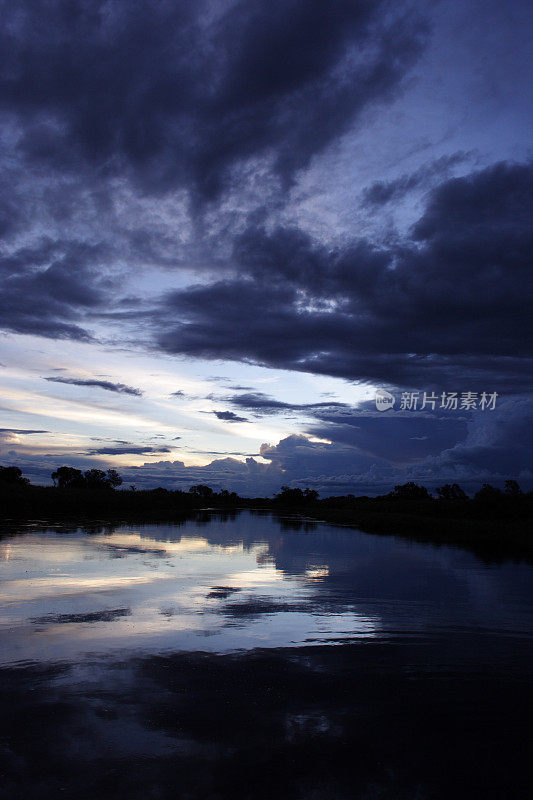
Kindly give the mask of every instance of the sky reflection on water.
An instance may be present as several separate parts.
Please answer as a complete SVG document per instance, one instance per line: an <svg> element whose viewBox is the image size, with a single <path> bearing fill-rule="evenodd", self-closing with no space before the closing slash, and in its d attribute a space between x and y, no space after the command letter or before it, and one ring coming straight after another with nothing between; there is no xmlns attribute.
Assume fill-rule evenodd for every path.
<svg viewBox="0 0 533 800"><path fill-rule="evenodd" d="M274 518L266 514L244 512L233 517L217 515L188 520L182 525L149 525L69 531L33 529L0 541L3 581L0 590L2 664L76 660L93 653L111 656L126 652L165 653L185 651L228 652L243 649L304 645L392 635L429 637L447 631L492 631L525 637L532 628L533 593L530 580L531 568L524 564L486 565L467 552L315 524Z"/></svg>
<svg viewBox="0 0 533 800"><path fill-rule="evenodd" d="M60 796L89 800L174 800L178 795L192 800L248 798L437 800L531 796L530 706L533 702L532 567L522 563L485 564L469 552L244 511L237 516L201 515L180 525L152 525L70 530L29 526L0 538L1 569L0 760L0 800L51 800Z"/></svg>

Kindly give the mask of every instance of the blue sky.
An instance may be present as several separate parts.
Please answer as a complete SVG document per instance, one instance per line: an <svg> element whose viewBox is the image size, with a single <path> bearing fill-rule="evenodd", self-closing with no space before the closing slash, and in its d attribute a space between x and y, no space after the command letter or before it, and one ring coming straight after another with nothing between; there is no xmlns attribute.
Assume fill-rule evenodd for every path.
<svg viewBox="0 0 533 800"><path fill-rule="evenodd" d="M378 493L411 478L432 487L454 479L469 489L514 476L531 487L531 220L533 188L531 71L533 10L527 2L302 2L64 2L2 3L0 94L3 121L0 178L0 382L0 464L18 464L34 482L47 482L58 465L117 467L128 484L185 488L199 481L249 494L270 494L284 484L315 487L322 493ZM498 392L495 411L399 411L401 392ZM399 399L393 410L378 413L373 399L377 387L385 387Z"/></svg>

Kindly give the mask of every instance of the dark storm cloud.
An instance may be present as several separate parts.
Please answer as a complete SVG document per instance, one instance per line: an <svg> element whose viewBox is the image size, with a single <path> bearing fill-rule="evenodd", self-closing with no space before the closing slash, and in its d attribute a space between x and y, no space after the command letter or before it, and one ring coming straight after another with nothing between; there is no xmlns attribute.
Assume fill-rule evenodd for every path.
<svg viewBox="0 0 533 800"><path fill-rule="evenodd" d="M233 412L229 411L214 411L213 414L219 419L223 421L232 422L249 422L246 418L239 416Z"/></svg>
<svg viewBox="0 0 533 800"><path fill-rule="evenodd" d="M364 466L365 473L370 463L396 469L408 467L457 448L458 453L471 452L465 443L471 438L479 444L481 435L489 443L487 452L496 455L493 440L500 439L499 450L514 454L503 459L500 452L494 464L512 471L512 460L516 460L516 468L523 469L527 466L526 454L530 437L526 429L532 412L528 403L499 399L498 413L482 412L476 415L471 412L436 410L411 412L399 410L399 394L397 398L396 410L385 414L377 411L374 399L353 407L343 403L288 404L275 401L263 395L244 396L235 399L242 407L259 410L263 413L282 413L287 409L301 411L315 419L306 428L304 436L284 440L285 444L272 450L263 448L261 454L268 459L273 452L287 456L288 449L308 456L312 454L314 465L322 464L322 472L327 473L327 462L338 472L343 461L345 470L349 464ZM519 411L522 416L522 431L519 437L513 434L520 420ZM508 415L515 420L514 427L504 422ZM288 464L284 459L282 467L288 469ZM310 441L307 436L324 441ZM500 438L504 429L508 433Z"/></svg>
<svg viewBox="0 0 533 800"><path fill-rule="evenodd" d="M115 383L110 381L94 379L85 379L56 377L46 377L45 380L52 382L78 386L99 388L107 391L135 396L142 396L143 392L139 389L131 387L121 383Z"/></svg>
<svg viewBox="0 0 533 800"><path fill-rule="evenodd" d="M297 478L304 476L313 477L342 474L347 475L365 474L372 470L389 471L392 475L393 469L391 464L384 459L375 457L358 450L352 446L341 443L311 441L305 435L295 434L287 437L274 446L263 444L260 449L261 456L269 461L280 470L280 475Z"/></svg>
<svg viewBox="0 0 533 800"><path fill-rule="evenodd" d="M118 185L137 198L185 189L193 214L224 191L241 192L258 163L285 188L301 168L358 120L363 111L377 101L391 101L401 89L403 77L424 48L426 29L414 12L394 12L387 3L367 0L340 0L331 7L318 0L242 0L226 4L188 0L178 3L137 0L127 3L50 0L7 0L2 5L4 23L0 32L0 103L9 149L0 179L0 232L12 243L0 266L0 327L13 332L84 341L94 340L88 321L139 321L143 312L136 307L120 313L121 297L115 297L111 311L105 276L129 251L131 258L175 268L186 264L173 235L143 219L139 225L115 224L105 254L95 252L100 245L78 242L78 253L54 231L89 226L93 242L122 203L115 204ZM17 234L46 230L59 239L17 250Z"/></svg>
<svg viewBox="0 0 533 800"><path fill-rule="evenodd" d="M500 163L481 171L443 182L431 192L425 211L406 240L379 248L361 240L338 253L316 244L300 231L279 229L271 233L251 227L236 241L235 252L241 276L176 292L166 297L168 330L159 337L163 350L211 358L225 358L352 379L367 379L399 385L456 385L467 375L468 388L491 390L529 387L531 370L531 303L527 293L533 244L533 165ZM171 318L179 315L181 323L172 328Z"/></svg>
<svg viewBox="0 0 533 800"><path fill-rule="evenodd" d="M512 398L505 401L496 413L489 417L480 412L466 421L459 419L423 418L419 415L398 420L386 416L359 418L357 427L346 425L317 426L311 433L330 438L330 442L316 442L301 436L289 436L274 446L262 445L260 454L280 471L284 484L316 487L324 494L336 494L349 492L373 494L390 490L394 484L413 480L433 489L444 482L459 482L472 494L486 481L501 486L508 477L516 477L526 490L533 486L531 460L533 408L531 401L524 398ZM409 440L423 446L409 449Z"/></svg>
<svg viewBox="0 0 533 800"><path fill-rule="evenodd" d="M306 430L311 436L330 440L338 445L346 445L370 456L385 459L394 464L407 464L430 455L436 455L466 439L468 428L468 418L459 412L437 413L427 413L395 412L384 414L376 411L374 403L373 408L363 409L333 416L326 413Z"/></svg>
<svg viewBox="0 0 533 800"><path fill-rule="evenodd" d="M0 324L2 328L18 333L39 335L55 338L70 338L83 341L91 339L90 333L78 324L81 317L104 302L106 296L99 273L95 267L104 257L103 247L72 240L53 241L49 238L42 238L35 246L16 249L0 258Z"/></svg>
<svg viewBox="0 0 533 800"><path fill-rule="evenodd" d="M276 170L287 180L347 127L368 104L390 96L422 49L425 32L422 24L407 13L394 14L384 3L367 0L341 0L330 6L318 0L243 0L225 6L206 2L151 2L133 0L127 4L108 2L17 2L4 3L4 27L0 38L3 66L0 76L0 100L4 113L25 127L20 146L26 160L72 171L89 164L105 173L127 170L146 189L161 191L182 182L199 195L212 198L227 182L232 165L245 158L273 153Z"/></svg>
<svg viewBox="0 0 533 800"><path fill-rule="evenodd" d="M533 449L533 398L521 396L503 399L496 413L488 417L479 415L470 422L468 435L434 457L433 461L427 458L428 467L456 472L465 476L470 474L483 473L487 476L499 476L500 482L505 475L521 477L531 486L533 477L531 454Z"/></svg>

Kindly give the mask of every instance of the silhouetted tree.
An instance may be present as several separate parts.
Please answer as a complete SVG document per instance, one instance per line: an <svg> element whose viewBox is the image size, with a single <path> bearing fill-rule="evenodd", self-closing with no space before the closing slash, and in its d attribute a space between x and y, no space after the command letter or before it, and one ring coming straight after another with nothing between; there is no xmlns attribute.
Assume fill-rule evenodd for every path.
<svg viewBox="0 0 533 800"><path fill-rule="evenodd" d="M318 492L307 488L303 491L299 488L293 488L286 486L282 486L280 492L274 498L275 502L285 505L304 505L311 502L315 502L318 498Z"/></svg>
<svg viewBox="0 0 533 800"><path fill-rule="evenodd" d="M458 484L454 483L452 484L446 484L441 487L435 488L440 500L448 501L463 501L468 499L468 495L464 491Z"/></svg>
<svg viewBox="0 0 533 800"><path fill-rule="evenodd" d="M429 499L431 496L426 488L413 482L408 482L402 485L396 485L393 490L388 496L395 499L417 500L424 499Z"/></svg>
<svg viewBox="0 0 533 800"><path fill-rule="evenodd" d="M503 494L501 490L489 484L484 483L479 491L474 495L474 499L480 501L489 501L499 499Z"/></svg>
<svg viewBox="0 0 533 800"><path fill-rule="evenodd" d="M219 497L225 502L237 502L239 498L236 492L230 492L225 489L219 493Z"/></svg>
<svg viewBox="0 0 533 800"><path fill-rule="evenodd" d="M112 469L107 469L107 482L111 488L115 488L121 485L123 481L121 477L116 470Z"/></svg>
<svg viewBox="0 0 533 800"><path fill-rule="evenodd" d="M524 495L517 481L512 479L510 479L505 481L505 493L512 496L519 496Z"/></svg>
<svg viewBox="0 0 533 800"><path fill-rule="evenodd" d="M22 485L29 485L29 480L23 477L21 469L15 466L9 466L7 467L0 467L0 480L6 483Z"/></svg>
<svg viewBox="0 0 533 800"><path fill-rule="evenodd" d="M80 470L69 466L61 466L51 474L52 479L57 487L62 488L83 488L86 484L83 474Z"/></svg>
<svg viewBox="0 0 533 800"><path fill-rule="evenodd" d="M92 489L112 489L122 484L122 479L116 471L111 469L106 472L98 469L92 469L86 471L84 474L87 488Z"/></svg>
<svg viewBox="0 0 533 800"><path fill-rule="evenodd" d="M108 484L105 471L98 469L92 468L94 469L87 470L84 474L85 479L87 488L92 489L99 489L108 488Z"/></svg>
<svg viewBox="0 0 533 800"><path fill-rule="evenodd" d="M204 499L213 498L214 492L212 488L206 485L194 485L189 488L189 492L198 496Z"/></svg>

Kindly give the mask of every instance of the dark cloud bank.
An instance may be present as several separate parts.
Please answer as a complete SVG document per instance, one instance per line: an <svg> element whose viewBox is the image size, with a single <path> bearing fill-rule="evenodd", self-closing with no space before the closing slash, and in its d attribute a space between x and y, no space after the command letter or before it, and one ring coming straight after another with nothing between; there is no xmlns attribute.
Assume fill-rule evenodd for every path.
<svg viewBox="0 0 533 800"><path fill-rule="evenodd" d="M78 170L85 165L129 175L145 189L159 193L180 183L192 188L201 199L215 197L231 178L231 169L237 160L272 150L276 169L286 182L332 139L339 136L370 101L389 97L420 50L425 29L419 19L406 13L394 14L385 3L366 0L339 0L330 6L318 0L257 0L253 2L209 3L201 0L153 3L133 0L126 5L112 2L17 2L4 3L7 20L0 42L5 62L0 88L5 112L24 122L23 153L29 161L51 164L58 170Z"/></svg>
<svg viewBox="0 0 533 800"><path fill-rule="evenodd" d="M3 2L4 24L0 36L0 107L11 137L13 158L1 175L2 233L7 244L0 256L0 319L3 330L84 341L94 339L94 322L112 317L150 332L148 345L166 354L238 361L401 388L496 391L504 398L494 414L382 416L364 407L356 411L339 404L288 404L253 392L231 398L235 409L214 412L224 422L241 422L243 409L256 414L305 414L305 433L333 442L325 445L296 435L262 451L269 464L223 460L204 468L186 468L174 461L132 469L131 478L149 482L214 482L254 494L290 481L339 490L379 488L400 478L473 480L531 474L531 317L530 268L533 240L533 165L503 161L457 178L446 177L448 168L465 160L465 153L452 154L389 182L374 182L362 193L361 206L378 210L418 188L427 189L419 219L406 233L385 235L378 241L356 236L335 248L276 218L276 205L246 208L246 192L253 173L268 174L285 193L313 159L360 122L365 111L397 98L413 65L423 56L430 28L413 6L349 0L328 4L312 0L258 0L229 3L184 2L48 2ZM124 311L126 300L108 275L108 265L122 258L121 245L81 237L70 218L69 197L60 197L57 180L67 180L88 196L102 218L113 207L113 182L120 182L138 197L156 199L184 190L195 224L217 215L228 198L245 208L240 226L226 234L227 257L221 268L218 254L202 283L161 295L150 310ZM48 380L137 396L141 391L115 382L57 377ZM56 226L28 243L19 235L40 216ZM130 242L147 254L160 246L151 233L139 229ZM18 188L24 175L35 175L34 186L48 183L38 196Z"/></svg>
<svg viewBox="0 0 533 800"><path fill-rule="evenodd" d="M431 192L426 209L406 240L379 248L364 240L355 241L343 251L333 252L298 230L250 228L235 241L234 257L239 269L238 277L175 292L165 299L169 329L159 335L160 344L167 351L211 358L228 357L275 367L402 386L456 388L467 381L469 389L481 390L493 385L507 391L530 388L532 330L530 268L533 239L533 166L501 163L466 177L448 180ZM171 328L173 315L180 323Z"/></svg>
<svg viewBox="0 0 533 800"><path fill-rule="evenodd" d="M89 196L98 222L113 209L113 181L120 180L140 196L165 196L183 187L197 211L226 193L245 190L242 170L256 169L261 159L280 183L288 188L296 172L353 124L368 106L391 98L423 47L425 27L418 15L374 0L338 0L332 7L316 0L261 0L221 3L190 1L154 3L136 0L128 3L49 0L3 3L4 24L0 33L0 108L14 144L12 161L3 174L4 232L14 243L0 265L3 278L2 325L6 330L90 341L92 334L87 325L95 311L110 312L109 285L101 277L107 263L124 255L121 243L81 240L69 226L75 204ZM50 228L60 226L63 234L39 236L32 246L21 246L16 236L34 221L38 212ZM139 228L131 234L134 248L152 252L159 247L150 231ZM31 188L22 189L27 175L34 176ZM44 179L48 184L37 200Z"/></svg>

